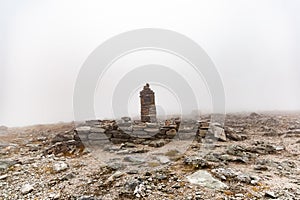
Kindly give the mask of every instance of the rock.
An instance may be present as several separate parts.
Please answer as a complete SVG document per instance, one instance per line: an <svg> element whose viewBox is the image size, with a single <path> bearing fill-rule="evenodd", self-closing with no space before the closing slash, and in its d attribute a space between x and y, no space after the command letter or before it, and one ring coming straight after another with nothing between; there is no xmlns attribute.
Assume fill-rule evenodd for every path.
<svg viewBox="0 0 300 200"><path fill-rule="evenodd" d="M131 118L129 117L123 117L121 118L123 122L124 123L131 122Z"/></svg>
<svg viewBox="0 0 300 200"><path fill-rule="evenodd" d="M91 140L108 140L108 138L105 134L98 132L100 133L92 133L88 135L88 139Z"/></svg>
<svg viewBox="0 0 300 200"><path fill-rule="evenodd" d="M138 174L138 170L130 170L125 173L132 175L130 174Z"/></svg>
<svg viewBox="0 0 300 200"><path fill-rule="evenodd" d="M265 154L269 154L276 153L276 146L273 145L267 142L261 141L257 141L253 143L253 146L247 148L247 151L254 153Z"/></svg>
<svg viewBox="0 0 300 200"><path fill-rule="evenodd" d="M240 197L240 198L244 197L244 195L240 193L235 194L235 197Z"/></svg>
<svg viewBox="0 0 300 200"><path fill-rule="evenodd" d="M82 200L102 200L102 198L100 199L92 196L87 195L81 196L75 199Z"/></svg>
<svg viewBox="0 0 300 200"><path fill-rule="evenodd" d="M61 197L60 193L50 193L49 196L49 198L54 200L59 199L60 199L60 195Z"/></svg>
<svg viewBox="0 0 300 200"><path fill-rule="evenodd" d="M59 179L62 181L67 181L71 179L76 177L75 174L71 172L71 173L66 174L66 175Z"/></svg>
<svg viewBox="0 0 300 200"><path fill-rule="evenodd" d="M112 138L129 139L131 138L131 136L127 134L120 130L113 130L108 132L108 133L112 135Z"/></svg>
<svg viewBox="0 0 300 200"><path fill-rule="evenodd" d="M254 168L255 170L259 170L264 171L268 170L268 167L264 165L255 165Z"/></svg>
<svg viewBox="0 0 300 200"><path fill-rule="evenodd" d="M149 128L158 128L159 126L159 124L155 123L146 122L146 126Z"/></svg>
<svg viewBox="0 0 300 200"><path fill-rule="evenodd" d="M239 173L241 174L238 174L235 178L237 181L247 183L251 183L251 179L249 175L247 174Z"/></svg>
<svg viewBox="0 0 300 200"><path fill-rule="evenodd" d="M119 171L117 171L107 179L104 184L108 184L112 182L118 178L124 175L126 173Z"/></svg>
<svg viewBox="0 0 300 200"><path fill-rule="evenodd" d="M146 127L146 125L134 125L133 127L133 131L143 131Z"/></svg>
<svg viewBox="0 0 300 200"><path fill-rule="evenodd" d="M62 161L57 161L59 162L55 162L53 165L53 171L57 173L63 171L67 170L69 168L68 164Z"/></svg>
<svg viewBox="0 0 300 200"><path fill-rule="evenodd" d="M234 170L230 168L224 169L226 168L215 168L217 169L213 169L212 171L215 175L223 180L227 180L227 178L233 178L237 176L238 176L237 172Z"/></svg>
<svg viewBox="0 0 300 200"><path fill-rule="evenodd" d="M220 181L214 178L213 178L211 174L204 170L199 170L191 175L187 176L188 181L193 184L197 184L211 189L223 189L228 187L227 185Z"/></svg>
<svg viewBox="0 0 300 200"><path fill-rule="evenodd" d="M77 132L77 131L72 129L63 133L60 133L56 135L55 136L51 141L51 143L52 145L44 150L43 154L46 155L53 154L57 156L60 155L58 156L66 155L64 156L74 155L78 155L82 154L82 153L85 148Z"/></svg>
<svg viewBox="0 0 300 200"><path fill-rule="evenodd" d="M132 141L128 138L111 138L110 141L114 144L120 144Z"/></svg>
<svg viewBox="0 0 300 200"><path fill-rule="evenodd" d="M124 169L126 165L124 163L116 161L112 159L111 159L108 164L109 167L113 170L119 170Z"/></svg>
<svg viewBox="0 0 300 200"><path fill-rule="evenodd" d="M167 141L163 139L158 139L160 140L155 140L150 142L149 145L149 146L154 147L160 147L164 146L167 142Z"/></svg>
<svg viewBox="0 0 300 200"><path fill-rule="evenodd" d="M26 144L25 146L29 148L29 151L38 151L40 149L41 145L39 144Z"/></svg>
<svg viewBox="0 0 300 200"><path fill-rule="evenodd" d="M276 146L275 149L277 151L281 151L285 149L285 147L283 146Z"/></svg>
<svg viewBox="0 0 300 200"><path fill-rule="evenodd" d="M223 180L227 180L228 178L232 180L237 180L235 181L243 182L248 184L252 183L251 184L255 185L260 179L261 178L254 176L249 175L251 174L243 173L240 171L235 170L231 168L216 168L212 170L212 174L213 172L215 175Z"/></svg>
<svg viewBox="0 0 300 200"><path fill-rule="evenodd" d="M64 132L60 133L56 135L55 136L51 141L52 145L53 144L60 142L66 142L64 141L74 140L76 134L77 134L76 130L75 132L73 128L72 130L71 130Z"/></svg>
<svg viewBox="0 0 300 200"><path fill-rule="evenodd" d="M273 193L275 192L267 191L265 193L265 197L272 198L272 199L276 199L278 197Z"/></svg>
<svg viewBox="0 0 300 200"><path fill-rule="evenodd" d="M186 157L184 160L184 164L194 166L192 167L199 168L205 168L209 167L209 163L204 159L196 156L191 156L193 157Z"/></svg>
<svg viewBox="0 0 300 200"><path fill-rule="evenodd" d="M159 129L157 128L148 128L144 129L144 131L151 134L155 134L159 132Z"/></svg>
<svg viewBox="0 0 300 200"><path fill-rule="evenodd" d="M26 183L28 184L23 185L21 189L21 193L24 195L29 193L33 191L34 189L33 185Z"/></svg>
<svg viewBox="0 0 300 200"><path fill-rule="evenodd" d="M160 174L155 177L159 180L166 180L168 177L167 176L163 174Z"/></svg>
<svg viewBox="0 0 300 200"><path fill-rule="evenodd" d="M141 183L142 184L137 185L134 191L134 195L138 198L146 196L145 195L145 189L146 191L145 185Z"/></svg>
<svg viewBox="0 0 300 200"><path fill-rule="evenodd" d="M227 127L225 128L225 132L226 138L227 138L231 140L237 141L241 141L245 139L245 138L240 135L239 135L236 133L235 132L232 128Z"/></svg>
<svg viewBox="0 0 300 200"><path fill-rule="evenodd" d="M76 131L81 132L90 132L91 128L90 126L80 126L82 127L78 127L77 126Z"/></svg>
<svg viewBox="0 0 300 200"><path fill-rule="evenodd" d="M171 129L167 131L166 130L166 135L172 137L174 137L177 133L176 129Z"/></svg>
<svg viewBox="0 0 300 200"><path fill-rule="evenodd" d="M39 136L41 137L37 137L36 140L40 142L43 142L47 140L48 138L44 136Z"/></svg>
<svg viewBox="0 0 300 200"><path fill-rule="evenodd" d="M125 147L126 148L134 148L137 146L133 143L131 142L127 142L123 144L121 144L121 148Z"/></svg>
<svg viewBox="0 0 300 200"><path fill-rule="evenodd" d="M157 160L162 164L166 164L170 162L170 159L166 156L157 156Z"/></svg>
<svg viewBox="0 0 300 200"><path fill-rule="evenodd" d="M261 117L260 116L260 115L254 112L252 112L249 116L253 118Z"/></svg>
<svg viewBox="0 0 300 200"><path fill-rule="evenodd" d="M105 131L105 129L100 127L91 127L90 132L93 133L102 133L102 135Z"/></svg>
<svg viewBox="0 0 300 200"><path fill-rule="evenodd" d="M215 138L221 141L226 141L227 139L226 140L226 135L224 129L218 126L211 126L211 130L213 133Z"/></svg>
<svg viewBox="0 0 300 200"><path fill-rule="evenodd" d="M253 185L257 185L258 183L261 179L260 177L251 175L250 177L251 179L250 183Z"/></svg>
<svg viewBox="0 0 300 200"><path fill-rule="evenodd" d="M138 138L151 138L153 134L151 134L147 132L146 133L143 129L142 131L134 131L133 130L132 135Z"/></svg>
<svg viewBox="0 0 300 200"><path fill-rule="evenodd" d="M0 180L3 180L7 178L8 176L9 175L5 174L0 176Z"/></svg>
<svg viewBox="0 0 300 200"><path fill-rule="evenodd" d="M128 156L127 155L124 159L124 161L129 162L136 164L140 164L145 162L145 159L140 157Z"/></svg>
<svg viewBox="0 0 300 200"><path fill-rule="evenodd" d="M172 185L172 188L179 189L181 187L179 183L174 183L176 184Z"/></svg>

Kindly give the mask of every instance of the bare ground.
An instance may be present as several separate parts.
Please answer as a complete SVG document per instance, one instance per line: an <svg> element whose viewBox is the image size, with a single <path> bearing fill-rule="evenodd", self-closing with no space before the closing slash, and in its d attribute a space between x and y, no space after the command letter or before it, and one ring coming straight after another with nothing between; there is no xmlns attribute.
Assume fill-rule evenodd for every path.
<svg viewBox="0 0 300 200"><path fill-rule="evenodd" d="M214 141L213 144L194 141L177 141L171 142L167 149L158 148L137 144L124 144L116 145L110 144L100 148L88 147L84 149L77 146L77 150L70 153L55 154L45 153L53 144L53 139L59 134L66 134L74 129L74 123L64 123L48 125L41 125L18 128L10 128L0 134L0 199L300 199L300 114L294 113L266 114L250 114L227 114L225 126L230 128L236 134L245 136L246 140L234 141L227 138L227 141ZM186 177L200 170L204 170L211 174L214 179L228 185L224 188L216 188L208 186L193 184ZM179 151L182 145L188 144L184 151Z"/></svg>

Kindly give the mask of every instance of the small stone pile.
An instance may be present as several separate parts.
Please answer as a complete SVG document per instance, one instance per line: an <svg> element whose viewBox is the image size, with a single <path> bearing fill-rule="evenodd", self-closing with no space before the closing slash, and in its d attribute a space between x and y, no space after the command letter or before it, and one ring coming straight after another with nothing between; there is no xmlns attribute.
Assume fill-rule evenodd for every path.
<svg viewBox="0 0 300 200"><path fill-rule="evenodd" d="M85 122L79 125L75 130L82 142L87 143L91 145L104 145L109 143L118 144L132 142L130 143L141 144L145 142L157 140L162 139L171 139L176 136L179 129L180 123L180 118L173 118L169 120L166 120L164 124L160 123L152 123L137 121L132 122L129 117L123 117L121 121L111 120L90 120Z"/></svg>

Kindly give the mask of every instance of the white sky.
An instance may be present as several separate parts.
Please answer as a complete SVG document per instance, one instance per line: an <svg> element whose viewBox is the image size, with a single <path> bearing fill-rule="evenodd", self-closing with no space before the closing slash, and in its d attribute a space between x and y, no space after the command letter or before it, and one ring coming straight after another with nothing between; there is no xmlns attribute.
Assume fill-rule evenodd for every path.
<svg viewBox="0 0 300 200"><path fill-rule="evenodd" d="M72 102L74 85L81 66L91 52L104 41L120 33L140 28L158 28L169 29L183 34L195 41L204 49L213 61L220 73L225 89L227 111L296 110L300 110L300 1L294 0L209 0L205 1L193 0L187 1L165 0L142 1L138 0L114 1L76 1L72 0L42 1L36 0L28 1L0 0L0 125L17 126L31 124L73 120L73 111ZM167 101L163 101L164 97L160 97L160 104L167 113ZM139 113L133 106L130 112ZM102 115L109 117L109 112ZM130 100L131 104L138 100Z"/></svg>

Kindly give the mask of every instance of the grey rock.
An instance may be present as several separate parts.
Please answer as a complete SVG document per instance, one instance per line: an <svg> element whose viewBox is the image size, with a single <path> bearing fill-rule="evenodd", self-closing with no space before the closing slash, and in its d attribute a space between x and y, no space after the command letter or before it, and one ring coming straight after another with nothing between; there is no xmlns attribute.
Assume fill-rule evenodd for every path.
<svg viewBox="0 0 300 200"><path fill-rule="evenodd" d="M264 171L268 170L268 167L264 165L255 165L254 168L255 170L259 170Z"/></svg>
<svg viewBox="0 0 300 200"><path fill-rule="evenodd" d="M90 126L80 126L82 127L78 127L75 129L79 132L90 132L91 128Z"/></svg>
<svg viewBox="0 0 300 200"><path fill-rule="evenodd" d="M104 184L108 184L112 182L118 178L124 175L126 173L119 171L117 171L109 177L105 182Z"/></svg>
<svg viewBox="0 0 300 200"><path fill-rule="evenodd" d="M58 162L53 163L53 171L58 173L59 172L67 170L69 168L68 164L62 161L58 161Z"/></svg>
<svg viewBox="0 0 300 200"><path fill-rule="evenodd" d="M188 176L187 177L188 181L193 184L197 184L211 189L223 189L228 187L226 184L214 178L213 178L211 174L204 170L200 170Z"/></svg>
<svg viewBox="0 0 300 200"><path fill-rule="evenodd" d="M159 174L156 178L159 180L164 180L168 178L167 176L163 174Z"/></svg>
<svg viewBox="0 0 300 200"><path fill-rule="evenodd" d="M152 123L146 122L146 126L149 128L159 128L159 124L155 123Z"/></svg>
<svg viewBox="0 0 300 200"><path fill-rule="evenodd" d="M105 134L98 132L100 133L92 133L88 135L88 138L91 140L108 140L108 138Z"/></svg>
<svg viewBox="0 0 300 200"><path fill-rule="evenodd" d="M96 127L91 127L90 132L95 133L104 133L105 131L105 129L104 128Z"/></svg>
<svg viewBox="0 0 300 200"><path fill-rule="evenodd" d="M121 118L124 123L132 121L131 120L131 118L129 117L123 117Z"/></svg>
<svg viewBox="0 0 300 200"><path fill-rule="evenodd" d="M143 130L134 130L132 133L133 136L140 138L151 138L153 134L145 131Z"/></svg>
<svg viewBox="0 0 300 200"><path fill-rule="evenodd" d="M278 196L273 193L275 192L270 191L266 191L265 193L265 197L272 198L272 199L276 199L277 197Z"/></svg>
<svg viewBox="0 0 300 200"><path fill-rule="evenodd" d="M0 176L0 180L3 180L7 178L8 176L9 175L5 174Z"/></svg>
<svg viewBox="0 0 300 200"><path fill-rule="evenodd" d="M226 135L224 129L218 126L212 126L211 129L213 133L215 138L221 141L226 141L227 139L226 140Z"/></svg>
<svg viewBox="0 0 300 200"><path fill-rule="evenodd" d="M166 140L162 139L158 140L152 141L149 143L149 146L154 147L160 147L164 146L167 142Z"/></svg>
<svg viewBox="0 0 300 200"><path fill-rule="evenodd" d="M137 146L133 143L131 142L127 142L123 144L121 144L121 148L125 147L126 148L134 148Z"/></svg>
<svg viewBox="0 0 300 200"><path fill-rule="evenodd" d="M49 196L50 199L57 200L55 199L60 199L61 196L60 193L50 193Z"/></svg>
<svg viewBox="0 0 300 200"><path fill-rule="evenodd" d="M174 183L176 184L172 185L172 189L173 188L177 189L181 187L179 183Z"/></svg>
<svg viewBox="0 0 300 200"><path fill-rule="evenodd" d="M162 164L166 164L170 162L170 159L166 156L157 156L157 160Z"/></svg>
<svg viewBox="0 0 300 200"><path fill-rule="evenodd" d="M145 159L140 157L130 156L126 156L124 159L124 161L129 162L136 164L140 164L145 162Z"/></svg>
<svg viewBox="0 0 300 200"><path fill-rule="evenodd" d="M251 183L251 184L255 185L260 179L259 177L253 176L250 175L246 173L241 173L243 172L239 171L229 168L216 168L212 170L212 174L213 172L215 175L223 180L227 180L227 178L229 178L237 181L242 182L249 184Z"/></svg>
<svg viewBox="0 0 300 200"><path fill-rule="evenodd" d="M24 195L29 193L33 191L34 189L33 185L26 183L28 184L23 185L21 189L21 193Z"/></svg>
<svg viewBox="0 0 300 200"><path fill-rule="evenodd" d="M226 138L231 139L229 140L239 141L243 140L246 138L236 133L232 128L226 127L225 130Z"/></svg>
<svg viewBox="0 0 300 200"><path fill-rule="evenodd" d="M209 163L204 159L200 157L194 156L190 156L192 157L187 157L184 159L184 163L187 165L190 165L196 168L204 168L209 167Z"/></svg>
<svg viewBox="0 0 300 200"><path fill-rule="evenodd" d="M146 195L145 191L146 189L144 184L142 182L141 184L137 185L134 191L134 195L138 198L143 197Z"/></svg>
<svg viewBox="0 0 300 200"><path fill-rule="evenodd" d="M133 131L143 131L146 127L147 126L135 125L133 127Z"/></svg>
<svg viewBox="0 0 300 200"><path fill-rule="evenodd" d="M155 134L159 132L159 129L157 128L147 128L143 130L148 133Z"/></svg>
<svg viewBox="0 0 300 200"><path fill-rule="evenodd" d="M59 179L62 181L65 181L69 180L73 178L75 178L75 174L74 173L70 173L66 175Z"/></svg>
<svg viewBox="0 0 300 200"><path fill-rule="evenodd" d="M135 188L141 183L139 180L135 179L131 179L133 178L130 179L125 182L125 190L130 192L134 192Z"/></svg>

